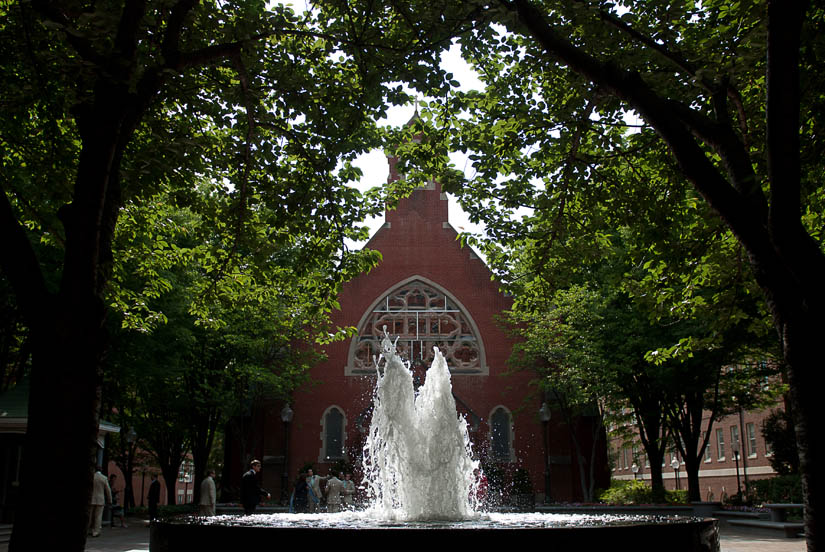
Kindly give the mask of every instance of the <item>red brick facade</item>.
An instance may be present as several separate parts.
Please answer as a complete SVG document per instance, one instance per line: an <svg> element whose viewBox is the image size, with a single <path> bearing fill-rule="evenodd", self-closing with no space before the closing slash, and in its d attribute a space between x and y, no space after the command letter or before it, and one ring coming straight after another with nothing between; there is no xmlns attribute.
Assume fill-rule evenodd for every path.
<svg viewBox="0 0 825 552"><path fill-rule="evenodd" d="M389 334L405 333L409 339L399 341L399 350L414 359L413 367L417 379L422 379L436 334L451 332L460 337L451 342L454 362L450 362L453 390L458 408L468 421L475 454L511 474L517 468L526 468L538 499L543 499L545 482L542 424L537 417L542 398L531 395L530 374L505 375L512 344L495 317L511 306L511 300L499 291L487 266L468 248L462 248L448 219L447 199L436 181L418 189L386 215L386 221L366 246L381 252L383 259L377 267L345 284L339 298L341 310L332 314L334 325L359 327L358 337L326 346L327 360L313 368L311 375L315 383L296 392L291 407L295 415L289 426L287 480L293 483L301 466L312 462L316 471L324 475L341 456L337 443L326 444L325 435L341 435L344 460L357 468L369 423L375 377L371 373L370 350L364 336L375 332L389 319ZM559 501L580 500L579 475L568 432L555 415L548 424L552 498ZM278 494L284 471L285 433L279 414L282 405L273 405L256 421L250 421L263 435L255 449L264 462L263 485ZM435 314L403 309L423 299L443 309ZM510 432L492 450L490 426L494 418L499 432ZM234 480L244 470L237 458L230 458L226 474ZM603 487L607 479L606 452L599 466ZM390 159L390 179L398 178L394 159Z"/></svg>
<svg viewBox="0 0 825 552"><path fill-rule="evenodd" d="M699 473L702 501L724 501L736 494L740 488L744 494L747 481L769 478L776 475L770 464L771 453L762 435L762 422L772 410L743 411L741 415L735 413L713 423L710 438ZM649 481L649 470L642 447L625 447L617 439L614 443L613 479L634 479L631 467L634 462L634 451L639 471L635 477ZM672 462L675 454L680 461L678 473L680 489L687 489L684 464L676 453L667 453L663 473L665 488L675 489L677 485L677 471L673 469ZM739 443L739 455L738 462L734 457L732 445L737 438ZM703 423L707 427L707 416Z"/></svg>

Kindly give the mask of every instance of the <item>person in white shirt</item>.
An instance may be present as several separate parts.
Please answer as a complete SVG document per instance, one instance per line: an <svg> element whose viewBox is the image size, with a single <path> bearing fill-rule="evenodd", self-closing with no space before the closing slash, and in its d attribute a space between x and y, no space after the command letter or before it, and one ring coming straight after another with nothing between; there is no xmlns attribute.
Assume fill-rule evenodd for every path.
<svg viewBox="0 0 825 552"><path fill-rule="evenodd" d="M216 496L216 488L214 480L215 470L209 470L200 487L199 515L204 516L215 516Z"/></svg>

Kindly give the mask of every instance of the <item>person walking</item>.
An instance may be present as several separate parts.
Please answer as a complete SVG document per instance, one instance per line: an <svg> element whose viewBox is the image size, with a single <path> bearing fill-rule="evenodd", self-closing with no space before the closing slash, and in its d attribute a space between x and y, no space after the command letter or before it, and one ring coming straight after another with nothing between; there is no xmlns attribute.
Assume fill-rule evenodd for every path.
<svg viewBox="0 0 825 552"><path fill-rule="evenodd" d="M341 495L345 490L345 483L337 477L338 473L332 472L328 476L326 487L327 501L327 511L330 513L340 512L342 499Z"/></svg>
<svg viewBox="0 0 825 552"><path fill-rule="evenodd" d="M158 514L158 506L160 499L161 486L156 473L151 473L151 480L148 493L148 512L150 520L156 518Z"/></svg>
<svg viewBox="0 0 825 552"><path fill-rule="evenodd" d="M308 486L306 480L306 474L300 473L296 482L292 495L290 505L290 513L304 513L307 511L308 491Z"/></svg>
<svg viewBox="0 0 825 552"><path fill-rule="evenodd" d="M216 496L216 488L214 480L215 472L214 470L209 470L200 487L200 492L199 515L204 516L215 516Z"/></svg>
<svg viewBox="0 0 825 552"><path fill-rule="evenodd" d="M252 460L250 464L250 470L245 473L242 477L241 488L241 501L245 515L249 515L253 514L262 497L269 499L272 496L258 484L257 474L263 469L260 460Z"/></svg>
<svg viewBox="0 0 825 552"><path fill-rule="evenodd" d="M353 505L355 490L355 485L351 478L351 473L345 473L344 478L344 483L345 487L343 493L343 507L346 509L352 509Z"/></svg>
<svg viewBox="0 0 825 552"><path fill-rule="evenodd" d="M91 500L90 517L90 528L92 537L99 537L102 529L102 520L104 507L107 502L111 503L112 499L111 490L109 486L108 479L101 472L102 469L99 465L93 477L93 487Z"/></svg>
<svg viewBox="0 0 825 552"><path fill-rule="evenodd" d="M109 484L111 492L111 521L110 523L111 527L115 527L115 518L119 518L121 528L129 527L125 524L124 515L125 505L120 505L119 500L120 490L116 489L117 475L113 473L109 475Z"/></svg>
<svg viewBox="0 0 825 552"><path fill-rule="evenodd" d="M320 485L321 481L328 478L315 475L312 469L308 469L307 472L306 482L308 487L308 509L309 513L316 513L320 512L321 504L320 504L322 496Z"/></svg>

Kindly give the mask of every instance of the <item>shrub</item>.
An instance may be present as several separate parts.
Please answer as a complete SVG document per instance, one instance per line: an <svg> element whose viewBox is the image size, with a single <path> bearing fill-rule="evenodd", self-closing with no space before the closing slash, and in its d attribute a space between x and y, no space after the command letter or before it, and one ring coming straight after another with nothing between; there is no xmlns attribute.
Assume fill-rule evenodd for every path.
<svg viewBox="0 0 825 552"><path fill-rule="evenodd" d="M688 504L688 491L681 489L679 490L666 490L665 495L666 501L670 504Z"/></svg>
<svg viewBox="0 0 825 552"><path fill-rule="evenodd" d="M642 481L634 480L621 481L613 480L609 488L599 494L598 500L610 504L620 504L624 505L635 504L648 504L653 502L653 496L652 489Z"/></svg>
<svg viewBox="0 0 825 552"><path fill-rule="evenodd" d="M605 503L618 505L651 504L656 503L652 489L644 481L634 480L613 480L609 489L602 491L598 493L598 500ZM687 503L687 490L675 490L671 491L665 490L665 501L670 504L682 504Z"/></svg>
<svg viewBox="0 0 825 552"><path fill-rule="evenodd" d="M770 458L771 467L780 475L795 474L799 472L799 460L793 421L790 413L784 410L775 410L763 420L762 433L767 443L771 445L773 452Z"/></svg>
<svg viewBox="0 0 825 552"><path fill-rule="evenodd" d="M792 474L790 475L781 475L768 479L755 480L749 481L748 490L748 494L752 496L755 502L760 503L802 503L802 488L800 474Z"/></svg>

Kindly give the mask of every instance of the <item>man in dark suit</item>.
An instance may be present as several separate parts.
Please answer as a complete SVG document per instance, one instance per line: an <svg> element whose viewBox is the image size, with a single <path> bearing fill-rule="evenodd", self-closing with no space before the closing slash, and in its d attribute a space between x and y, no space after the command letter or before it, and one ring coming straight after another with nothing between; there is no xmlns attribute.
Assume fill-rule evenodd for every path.
<svg viewBox="0 0 825 552"><path fill-rule="evenodd" d="M270 498L270 494L266 490L262 489L258 483L257 475L261 470L261 462L258 460L252 460L250 464L251 468L242 476L241 489L241 502L244 509L244 514L249 515L254 513L256 508L262 497Z"/></svg>
<svg viewBox="0 0 825 552"><path fill-rule="evenodd" d="M157 474L153 473L152 472L151 477L152 480L149 487L148 496L148 511L150 520L156 518L157 516L160 497L161 486Z"/></svg>

